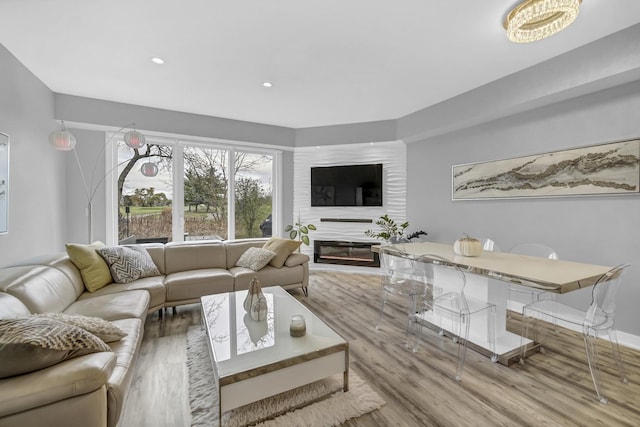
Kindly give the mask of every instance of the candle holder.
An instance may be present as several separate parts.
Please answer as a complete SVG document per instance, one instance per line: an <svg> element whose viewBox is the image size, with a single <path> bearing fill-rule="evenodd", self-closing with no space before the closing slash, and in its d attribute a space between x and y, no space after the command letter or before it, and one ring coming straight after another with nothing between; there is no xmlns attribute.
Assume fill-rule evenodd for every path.
<svg viewBox="0 0 640 427"><path fill-rule="evenodd" d="M296 314L296 315L291 316L290 329L290 335L293 337L303 337L306 333L306 326L305 319L303 315Z"/></svg>

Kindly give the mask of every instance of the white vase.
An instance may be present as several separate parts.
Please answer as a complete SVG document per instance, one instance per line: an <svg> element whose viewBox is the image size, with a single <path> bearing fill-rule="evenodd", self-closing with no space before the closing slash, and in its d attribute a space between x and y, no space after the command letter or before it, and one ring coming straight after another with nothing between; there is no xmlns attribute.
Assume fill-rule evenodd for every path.
<svg viewBox="0 0 640 427"><path fill-rule="evenodd" d="M247 295L243 303L243 307L247 313L251 313L251 308L257 301L259 297L265 298L261 290L261 286L259 282L255 276L251 281L249 286Z"/></svg>
<svg viewBox="0 0 640 427"><path fill-rule="evenodd" d="M253 320L260 321L266 320L266 317L268 309L267 302L265 297L261 290L260 283L255 276L250 283L247 295L243 303L243 307Z"/></svg>

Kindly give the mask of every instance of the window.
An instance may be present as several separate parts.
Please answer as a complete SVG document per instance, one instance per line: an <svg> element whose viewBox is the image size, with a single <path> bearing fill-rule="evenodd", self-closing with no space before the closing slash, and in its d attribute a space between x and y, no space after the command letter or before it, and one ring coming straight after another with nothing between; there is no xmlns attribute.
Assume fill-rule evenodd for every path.
<svg viewBox="0 0 640 427"><path fill-rule="evenodd" d="M184 200L184 230L185 240L214 239L228 239L228 174L227 161L229 154L228 150L213 149L188 146L184 148L184 182L183 186Z"/></svg>
<svg viewBox="0 0 640 427"><path fill-rule="evenodd" d="M248 238L272 236L272 222L278 222L276 195L279 152L210 144L195 142L147 137L147 145L139 150L133 151L119 141L117 150L118 172L117 182L112 190L117 206L117 236L119 243L163 242L189 240ZM158 166L158 174L154 177L145 177L141 170L148 161Z"/></svg>
<svg viewBox="0 0 640 427"><path fill-rule="evenodd" d="M173 219L172 214L172 196L173 192L172 167L173 147L149 142L142 149L133 150L124 145L124 141L118 141L118 180L116 186L118 205L118 241L131 243L154 242L166 242L171 240ZM154 176L144 176L141 168L148 168L150 163L156 166L158 173Z"/></svg>
<svg viewBox="0 0 640 427"><path fill-rule="evenodd" d="M267 237L272 235L271 221L273 200L272 181L273 157L269 155L240 152L235 152L235 177L235 238L262 237Z"/></svg>

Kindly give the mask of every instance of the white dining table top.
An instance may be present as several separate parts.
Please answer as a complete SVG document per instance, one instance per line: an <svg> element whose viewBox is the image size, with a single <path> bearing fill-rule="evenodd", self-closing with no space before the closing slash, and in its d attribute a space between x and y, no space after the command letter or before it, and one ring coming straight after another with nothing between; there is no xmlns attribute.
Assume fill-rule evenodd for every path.
<svg viewBox="0 0 640 427"><path fill-rule="evenodd" d="M489 251L484 251L477 257L468 257L455 254L453 250L453 245L430 242L415 242L394 244L389 246L413 256L421 256L424 261L442 262L442 258L450 265L456 265L468 272L508 282L556 293L564 293L594 285L600 277L613 267L560 260L554 260L545 258L501 252ZM381 246L373 246L372 250L379 252Z"/></svg>

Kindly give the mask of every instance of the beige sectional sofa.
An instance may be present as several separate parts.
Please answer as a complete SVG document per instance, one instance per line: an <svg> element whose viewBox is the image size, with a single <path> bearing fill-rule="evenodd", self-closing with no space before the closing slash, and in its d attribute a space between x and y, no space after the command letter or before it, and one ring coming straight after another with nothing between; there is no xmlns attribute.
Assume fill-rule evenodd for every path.
<svg viewBox="0 0 640 427"><path fill-rule="evenodd" d="M267 239L229 241L206 241L143 245L158 268L160 275L141 279L125 284L110 284L94 292L86 291L79 271L65 253L41 256L0 269L0 319L26 317L32 314L51 312L99 317L110 321L128 334L120 340L108 343L113 352L100 352L76 357L40 370L0 379L0 426L117 426L131 380L148 313L170 307L198 302L202 295L247 289L254 276L265 286L279 285L285 288L303 288L306 294L308 283L308 256L297 253L289 255L283 267L277 268L269 265L257 271L235 266L238 259L249 247L262 247Z"/></svg>

